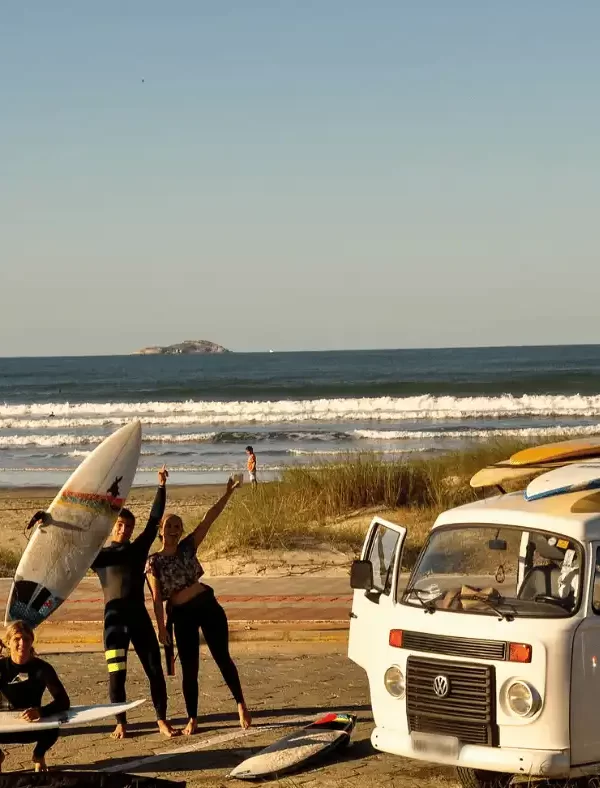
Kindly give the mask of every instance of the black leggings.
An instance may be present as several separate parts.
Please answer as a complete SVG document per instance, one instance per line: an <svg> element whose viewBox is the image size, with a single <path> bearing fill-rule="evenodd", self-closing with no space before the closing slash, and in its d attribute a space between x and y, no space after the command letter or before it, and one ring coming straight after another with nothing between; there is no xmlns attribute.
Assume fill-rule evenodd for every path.
<svg viewBox="0 0 600 788"><path fill-rule="evenodd" d="M156 711L157 719L166 721L167 707L167 690L161 663L160 649L150 617L144 605L124 605L122 599L107 603L105 609L104 632L105 655L109 674L109 690L111 703L122 703L126 701L125 687L127 671L127 653L130 641L139 658L143 668L149 680L153 704ZM117 715L117 722L126 723L125 713Z"/></svg>
<svg viewBox="0 0 600 788"><path fill-rule="evenodd" d="M212 588L208 587L204 591L185 604L172 607L170 614L174 626L175 638L181 663L183 677L182 686L188 718L196 718L198 711L198 681L200 650L199 628L201 629L208 648L236 702L243 703L244 699L237 669L229 653L229 634L226 613L216 599Z"/></svg>
<svg viewBox="0 0 600 788"><path fill-rule="evenodd" d="M59 735L59 729L57 727L47 729L26 731L22 732L0 734L0 745L9 744L13 744L36 743L33 754L34 759L40 759L44 757L46 753L56 742ZM36 723L31 723L32 728Z"/></svg>

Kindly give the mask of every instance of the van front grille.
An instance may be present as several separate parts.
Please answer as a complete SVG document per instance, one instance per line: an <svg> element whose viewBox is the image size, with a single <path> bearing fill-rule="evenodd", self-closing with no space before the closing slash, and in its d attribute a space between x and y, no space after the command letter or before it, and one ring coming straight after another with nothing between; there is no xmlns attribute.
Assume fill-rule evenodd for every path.
<svg viewBox="0 0 600 788"><path fill-rule="evenodd" d="M415 731L458 736L460 742L492 746L496 745L498 739L495 715L495 670L493 666L417 657L410 655L407 662L407 712L410 731Z"/></svg>

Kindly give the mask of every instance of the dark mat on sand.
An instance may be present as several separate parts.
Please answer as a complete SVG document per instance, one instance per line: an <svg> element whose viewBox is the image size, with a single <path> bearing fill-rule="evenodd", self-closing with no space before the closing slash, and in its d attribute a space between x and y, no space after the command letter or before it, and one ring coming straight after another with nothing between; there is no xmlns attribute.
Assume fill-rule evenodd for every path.
<svg viewBox="0 0 600 788"><path fill-rule="evenodd" d="M185 788L185 781L178 782L149 777L142 777L120 773L80 772L50 772L42 774L16 772L0 774L0 788Z"/></svg>

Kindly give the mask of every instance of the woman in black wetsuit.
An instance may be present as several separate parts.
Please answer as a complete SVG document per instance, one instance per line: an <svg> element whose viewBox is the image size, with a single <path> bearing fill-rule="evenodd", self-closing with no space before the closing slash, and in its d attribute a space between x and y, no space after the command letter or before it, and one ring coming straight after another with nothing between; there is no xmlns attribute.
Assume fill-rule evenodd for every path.
<svg viewBox="0 0 600 788"><path fill-rule="evenodd" d="M59 728L41 729L36 730L36 722L45 717L69 710L70 701L66 691L52 666L36 656L33 648L34 634L29 625L21 621L16 621L6 630L5 641L11 655L0 659L0 708L4 711L22 710L21 718L31 724L31 728L22 732L0 734L0 744L36 742L32 758L36 772L47 771L45 754L58 740ZM53 700L45 705L41 705L43 695L46 690L52 695ZM0 749L0 768L6 756Z"/></svg>
<svg viewBox="0 0 600 788"><path fill-rule="evenodd" d="M251 724L251 716L244 699L237 669L229 653L229 635L226 614L216 599L212 588L200 581L203 570L196 557L197 549L207 535L209 528L223 510L232 493L239 483L230 478L224 495L208 511L193 532L181 540L183 525L181 518L173 514L166 515L161 526L162 550L149 556L146 569L153 598L160 642L166 644L169 638L165 622L163 603L168 602L183 674L182 686L188 718L188 722L183 734L192 735L197 729L199 653L200 646L199 629L203 632L206 643L237 704L241 727L248 728Z"/></svg>

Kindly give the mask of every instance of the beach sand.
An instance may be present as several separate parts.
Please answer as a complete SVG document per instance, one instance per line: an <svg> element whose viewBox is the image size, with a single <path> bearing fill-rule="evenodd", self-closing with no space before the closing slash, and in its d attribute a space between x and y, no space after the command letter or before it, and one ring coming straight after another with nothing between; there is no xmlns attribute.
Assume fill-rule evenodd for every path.
<svg viewBox="0 0 600 788"><path fill-rule="evenodd" d="M326 544L310 545L302 544L296 549L250 550L222 555L215 551L206 551L201 556L203 566L208 576L244 575L249 576L272 576L276 577L305 575L324 576L339 576L348 574L351 562L355 556L351 551L342 551ZM0 492L0 516L2 539L0 547L0 576L13 576L15 561L21 556L31 532L26 532L25 528L36 511L45 509L57 494L59 488L3 488ZM174 511L181 514L188 530L222 494L225 485L207 485L168 486L167 512ZM126 504L135 515L140 528L145 525L157 487L134 487ZM354 527L359 520L365 531L372 514L368 511L349 518ZM381 510L381 514L386 516L391 513ZM158 549L158 540L153 549Z"/></svg>
<svg viewBox="0 0 600 788"><path fill-rule="evenodd" d="M19 555L24 551L29 534L24 530L35 512L47 508L57 493L59 488L28 488L3 488L0 492L0 516L2 539L1 548ZM169 486L168 491L168 510L172 509L181 510L184 517L198 515L198 520L206 510L218 497L224 489L223 485L198 485L196 486ZM127 507L132 509L141 528L146 523L157 487L134 488L127 502Z"/></svg>

